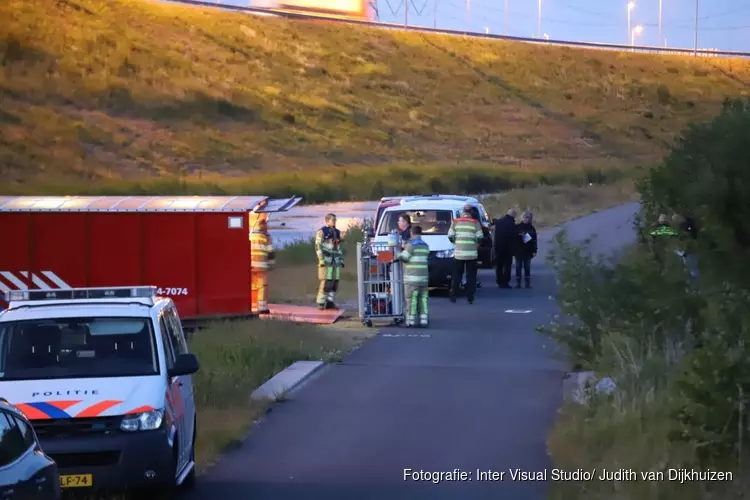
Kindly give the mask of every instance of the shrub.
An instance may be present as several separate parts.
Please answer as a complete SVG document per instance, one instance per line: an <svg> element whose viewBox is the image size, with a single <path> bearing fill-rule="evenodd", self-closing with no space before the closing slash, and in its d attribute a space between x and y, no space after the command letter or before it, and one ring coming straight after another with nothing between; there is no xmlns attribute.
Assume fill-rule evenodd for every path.
<svg viewBox="0 0 750 500"><path fill-rule="evenodd" d="M719 116L709 122L693 125L686 132L662 165L652 170L642 185L643 200L652 214L659 210L691 215L697 220L701 233L694 249L700 261L700 294L707 304L700 313L702 323L700 347L686 361L679 385L682 401L677 413L684 426L682 437L700 445L704 459L722 456L730 449L740 449L747 438L745 408L750 387L750 358L746 344L750 339L750 315L747 311L750 295L750 264L746 256L750 243L750 169L750 152L747 147L750 136L750 109L746 100L726 100Z"/></svg>
<svg viewBox="0 0 750 500"><path fill-rule="evenodd" d="M651 170L639 186L644 208L637 226L642 239L615 262L596 261L584 247L572 246L561 233L551 259L560 279L559 302L564 314L577 320L559 322L545 330L566 347L574 363L615 379L618 387L614 395L594 398L586 409L564 408L564 416L553 433L558 459L568 467L588 465L613 468L617 464L633 463L632 455L645 462L642 467L715 468L726 471L740 467L748 445L748 394L750 390L750 265L746 256L750 245L750 156L747 146L750 139L750 107L746 101L726 101L720 114L710 122L690 126L661 165ZM678 258L655 260L643 220L652 220L660 213L694 216L701 231L696 241L677 241L696 255L701 266L698 280L691 280ZM662 492L659 486L636 493L637 487L628 484L626 494L614 486L599 485L593 491L567 484L564 498L632 498L648 495L652 498L723 498L742 491L743 481L731 485L699 484ZM563 451L565 439L590 440L579 445L593 455L588 459ZM637 427L650 438L626 440L621 437Z"/></svg>

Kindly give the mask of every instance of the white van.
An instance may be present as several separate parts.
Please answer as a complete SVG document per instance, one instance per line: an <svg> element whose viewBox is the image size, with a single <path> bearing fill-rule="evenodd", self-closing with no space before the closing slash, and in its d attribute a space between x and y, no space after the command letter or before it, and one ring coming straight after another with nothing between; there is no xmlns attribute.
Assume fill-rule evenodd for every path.
<svg viewBox="0 0 750 500"><path fill-rule="evenodd" d="M171 299L156 296L155 286L8 291L9 307L0 313L0 395L16 406L31 422L45 452L58 463L62 488L115 489L144 488L169 494L180 486L191 487L195 480L195 461L196 413L191 375L199 370L198 358L189 352L178 314Z"/></svg>
<svg viewBox="0 0 750 500"><path fill-rule="evenodd" d="M480 260L484 267L491 267L494 259L491 241L490 222L485 208L476 198L451 195L430 195L426 196L411 196L398 199L398 203L382 209L373 243L378 247L387 245L389 233L393 230L398 230L398 217L403 214L409 215L413 225L420 225L423 231L422 238L430 248L429 265L430 287L444 287L450 285L453 266L454 244L450 242L447 235L453 219L460 217L463 208L467 203L478 208L482 225L486 235L485 241L480 247Z"/></svg>

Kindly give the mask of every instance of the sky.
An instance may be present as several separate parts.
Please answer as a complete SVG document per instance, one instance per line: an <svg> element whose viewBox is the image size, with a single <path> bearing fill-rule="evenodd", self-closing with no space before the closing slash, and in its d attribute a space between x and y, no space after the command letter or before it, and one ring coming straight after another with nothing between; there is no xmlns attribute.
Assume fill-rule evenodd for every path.
<svg viewBox="0 0 750 500"><path fill-rule="evenodd" d="M631 11L631 29L640 23L643 27L641 34L635 38L635 45L665 45L669 47L694 48L696 1L698 5L698 48L750 52L750 0L661 0L662 4L662 41L659 40L659 0L635 0L636 5ZM451 29L472 31L526 37L537 36L538 0L366 0L376 3L381 21L404 23L404 1L409 3L408 24ZM630 44L627 0L542 0L541 28L542 36L547 35L550 39ZM251 0L216 0L226 4L249 5ZM507 3L507 32L505 32ZM327 0L314 0L319 4Z"/></svg>
<svg viewBox="0 0 750 500"><path fill-rule="evenodd" d="M542 0L541 31L551 39L629 44L627 0ZM696 0L662 0L662 40L659 42L659 0L635 0L636 5L631 11L631 27L642 24L643 31L635 40L636 45L666 45L670 47L694 48ZM702 0L698 5L698 48L750 52L750 0ZM528 37L537 36L538 0L507 0L507 33L505 33L505 0L469 0L469 31L482 32L486 29L491 33ZM439 27L465 30L467 25L465 0L426 0L409 0L411 23L432 26L435 20L434 9L437 1L437 23ZM400 0L377 0L381 21L403 21L403 5L399 5ZM392 13L391 7L400 9L395 17ZM416 15L424 8L421 15Z"/></svg>

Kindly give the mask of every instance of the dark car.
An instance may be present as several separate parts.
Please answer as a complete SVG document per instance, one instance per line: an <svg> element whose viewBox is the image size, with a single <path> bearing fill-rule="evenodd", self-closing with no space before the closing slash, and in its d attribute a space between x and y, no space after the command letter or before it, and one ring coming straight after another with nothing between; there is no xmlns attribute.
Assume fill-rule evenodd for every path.
<svg viewBox="0 0 750 500"><path fill-rule="evenodd" d="M29 420L16 408L4 399L0 397L0 500L57 500L61 498L61 489L58 468L55 462L42 451L40 444Z"/></svg>

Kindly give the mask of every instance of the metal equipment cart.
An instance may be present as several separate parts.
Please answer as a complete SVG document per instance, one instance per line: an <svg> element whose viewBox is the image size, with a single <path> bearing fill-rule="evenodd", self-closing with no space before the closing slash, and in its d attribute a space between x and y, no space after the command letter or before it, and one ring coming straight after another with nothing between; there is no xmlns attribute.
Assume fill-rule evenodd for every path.
<svg viewBox="0 0 750 500"><path fill-rule="evenodd" d="M357 244L358 268L357 266L359 315L363 324L371 328L374 321L389 320L398 325L405 321L404 302L403 263L399 261L393 262L393 248L386 245L375 245L367 242Z"/></svg>

